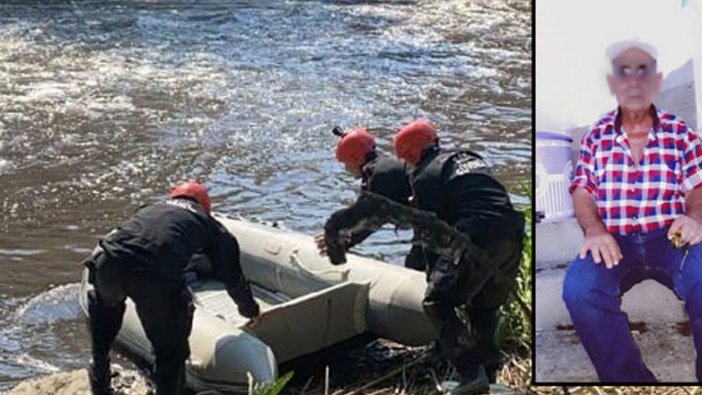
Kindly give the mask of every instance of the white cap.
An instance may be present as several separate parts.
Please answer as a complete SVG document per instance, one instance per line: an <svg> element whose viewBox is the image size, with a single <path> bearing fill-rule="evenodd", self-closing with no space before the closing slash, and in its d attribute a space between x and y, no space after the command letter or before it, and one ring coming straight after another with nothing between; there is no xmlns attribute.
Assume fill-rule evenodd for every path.
<svg viewBox="0 0 702 395"><path fill-rule="evenodd" d="M609 45L606 49L606 56L612 61L625 51L629 49L635 48L640 50L646 53L656 60L658 55L656 48L652 45L648 43L641 41L637 39L620 41L619 41Z"/></svg>

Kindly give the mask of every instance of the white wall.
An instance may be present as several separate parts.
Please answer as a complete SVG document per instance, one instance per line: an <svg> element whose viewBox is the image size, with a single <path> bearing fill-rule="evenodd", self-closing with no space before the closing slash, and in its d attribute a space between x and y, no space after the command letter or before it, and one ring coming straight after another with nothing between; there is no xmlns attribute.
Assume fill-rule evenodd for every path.
<svg viewBox="0 0 702 395"><path fill-rule="evenodd" d="M659 52L659 70L666 74L682 65L693 56L698 55L696 69L697 98L702 96L702 0L536 0L535 4L536 22L536 130L564 131L575 126L591 125L602 114L613 109L617 104L607 89L605 77L610 68L604 52L607 45L618 40L637 37L654 44ZM702 103L697 99L698 120Z"/></svg>
<svg viewBox="0 0 702 395"><path fill-rule="evenodd" d="M693 30L692 34L693 48L692 56L695 79L695 88L697 116L697 129L698 135L702 134L702 105L702 0L687 0L688 4L684 9L690 25Z"/></svg>

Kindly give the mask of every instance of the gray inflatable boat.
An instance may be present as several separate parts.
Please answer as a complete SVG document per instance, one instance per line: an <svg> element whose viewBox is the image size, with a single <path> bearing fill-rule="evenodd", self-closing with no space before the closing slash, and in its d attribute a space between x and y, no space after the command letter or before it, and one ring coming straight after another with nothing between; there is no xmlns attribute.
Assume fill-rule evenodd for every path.
<svg viewBox="0 0 702 395"><path fill-rule="evenodd" d="M376 260L348 254L346 264L334 266L317 251L313 238L303 234L215 214L216 218L240 241L242 267L252 286L254 296L261 306L261 315L253 324L240 315L220 282L202 279L191 282L196 307L190 341L191 355L187 368L187 384L196 391L210 389L228 392L245 392L250 381L271 382L277 378L279 364L322 349L367 331L402 344L415 346L428 344L436 336L420 305L426 287L425 274ZM148 362L153 363L152 351L133 306L129 300L124 320L117 339L119 344ZM80 303L87 315L87 273L83 275Z"/></svg>

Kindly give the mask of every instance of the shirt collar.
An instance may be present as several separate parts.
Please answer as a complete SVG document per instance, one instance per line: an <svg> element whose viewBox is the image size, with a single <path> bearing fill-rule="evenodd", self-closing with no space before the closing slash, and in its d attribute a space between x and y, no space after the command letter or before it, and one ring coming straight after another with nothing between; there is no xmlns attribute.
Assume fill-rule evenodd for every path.
<svg viewBox="0 0 702 395"><path fill-rule="evenodd" d="M653 119L653 127L656 131L660 125L659 111L653 103L650 107L649 112ZM614 113L614 129L617 134L621 134L621 128L622 124L620 107L618 106Z"/></svg>

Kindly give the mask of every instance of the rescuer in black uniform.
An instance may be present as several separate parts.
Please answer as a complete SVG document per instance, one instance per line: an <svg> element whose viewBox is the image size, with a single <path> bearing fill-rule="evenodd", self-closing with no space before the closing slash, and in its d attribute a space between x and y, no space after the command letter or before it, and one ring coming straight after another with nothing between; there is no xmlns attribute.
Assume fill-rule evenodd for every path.
<svg viewBox="0 0 702 395"><path fill-rule="evenodd" d="M420 209L433 212L441 219L469 236L491 266L498 270L499 276L471 270L475 265L464 258L457 261L441 255L428 269L428 286L423 305L427 315L439 334L438 351L441 356L452 361L461 376L461 385L451 392L465 394L486 391L488 387L485 367L492 377L498 361L498 351L494 342L499 307L506 302L514 287L521 258L525 224L523 215L513 209L507 191L490 173L488 166L480 156L469 151L444 152L439 148L437 132L428 121L417 120L400 129L393 139L395 153L411 167L410 182L413 192L412 204ZM467 310L468 326L461 322L455 309L464 305Z"/></svg>
<svg viewBox="0 0 702 395"><path fill-rule="evenodd" d="M92 346L92 361L89 371L91 388L94 394L111 394L109 351L122 323L126 297L131 298L155 354L155 372L156 394L161 395L181 394L185 385L185 361L190 353L188 338L191 331L194 308L191 295L185 283L184 269L194 254L201 253L209 259L214 276L225 284L228 294L236 302L240 314L248 318L256 318L260 308L254 299L240 266L238 241L218 222L210 214L210 199L204 186L195 182L187 182L177 186L170 192L170 200L140 207L132 218L105 236L85 264L89 269L89 280L95 287L88 295L89 324Z"/></svg>
<svg viewBox="0 0 702 395"><path fill-rule="evenodd" d="M357 179L361 179L361 190L378 194L398 203L406 205L411 194L411 189L404 163L394 158L380 154L376 150L375 138L364 128L360 128L347 132L342 132L339 128L335 128L333 132L340 138L336 148L336 157L338 161L344 164L347 172ZM426 252L414 244L405 259L405 267L424 272L428 260L436 258L431 252ZM360 243L372 234L377 229L364 229L350 234L345 246L348 249ZM315 239L320 250L325 251L323 236L319 236Z"/></svg>

